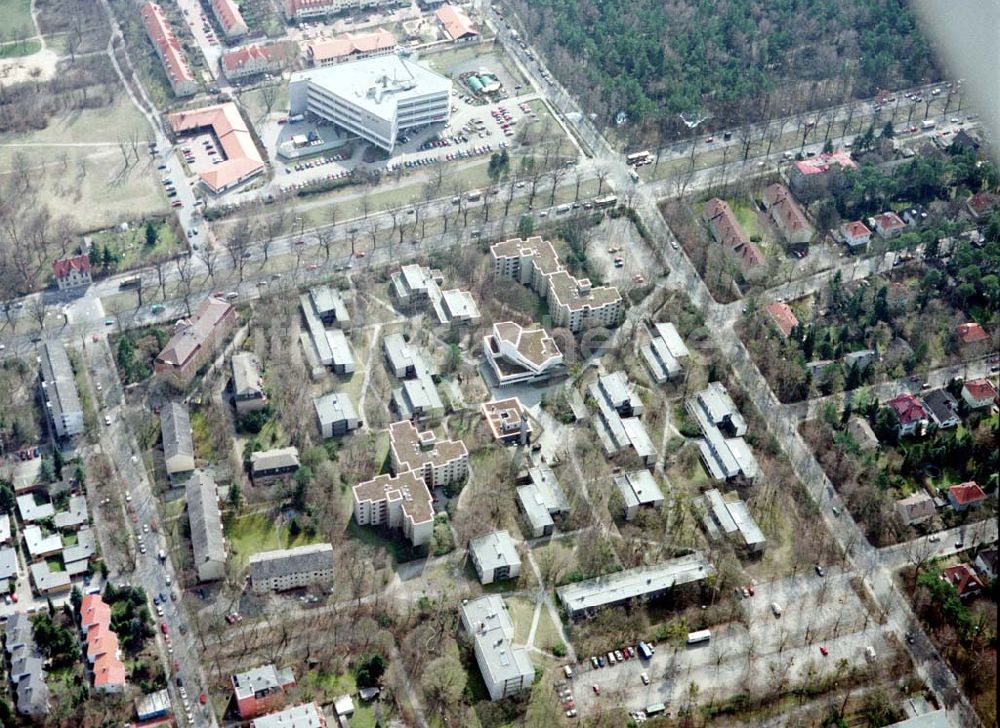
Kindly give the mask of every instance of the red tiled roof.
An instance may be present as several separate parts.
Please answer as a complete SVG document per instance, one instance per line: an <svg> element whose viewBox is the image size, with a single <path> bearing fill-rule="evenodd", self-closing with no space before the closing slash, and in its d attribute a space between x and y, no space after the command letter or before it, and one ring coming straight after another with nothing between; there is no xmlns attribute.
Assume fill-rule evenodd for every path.
<svg viewBox="0 0 1000 728"><path fill-rule="evenodd" d="M941 573L941 579L946 581L955 587L960 597L971 595L980 592L984 587L983 583L970 565L966 563L946 568Z"/></svg>
<svg viewBox="0 0 1000 728"><path fill-rule="evenodd" d="M336 38L312 42L307 45L307 53L313 61L321 63L326 60L346 57L356 53L370 53L393 48L397 45L397 40L393 34L383 29L379 29L373 32L356 34L345 33Z"/></svg>
<svg viewBox="0 0 1000 728"><path fill-rule="evenodd" d="M142 7L141 14L149 35L157 47L168 76L172 84L177 81L188 81L193 82L194 78L187 64L182 50L162 9L157 3L148 2Z"/></svg>
<svg viewBox="0 0 1000 728"><path fill-rule="evenodd" d="M232 305L223 299L214 296L210 296L199 305L192 318L179 322L174 334L157 357L157 361L179 368L184 366L199 349L215 328L230 312Z"/></svg>
<svg viewBox="0 0 1000 728"><path fill-rule="evenodd" d="M304 10L316 8L328 8L333 9L335 4L333 0L285 0L286 14L293 17L299 10Z"/></svg>
<svg viewBox="0 0 1000 728"><path fill-rule="evenodd" d="M970 481L965 483L953 486L948 490L954 501L961 505L965 505L978 502L986 498L985 493L979 485L973 481Z"/></svg>
<svg viewBox="0 0 1000 728"><path fill-rule="evenodd" d="M969 198L967 204L978 216L992 209L995 205L995 198L987 192L980 192L974 194Z"/></svg>
<svg viewBox="0 0 1000 728"><path fill-rule="evenodd" d="M847 168L856 169L857 165L851 157L850 153L843 151L839 151L831 153L825 153L809 159L801 160L796 162L795 166L798 172L805 175L821 174L827 172L831 167L836 166Z"/></svg>
<svg viewBox="0 0 1000 728"><path fill-rule="evenodd" d="M95 688L107 686L124 686L125 682L125 667L121 660L111 653L105 653L96 660L94 667L94 682Z"/></svg>
<svg viewBox="0 0 1000 728"><path fill-rule="evenodd" d="M957 335L963 344L970 344L979 342L988 338L987 334L980 324L973 322L960 324L957 328Z"/></svg>
<svg viewBox="0 0 1000 728"><path fill-rule="evenodd" d="M435 15L444 27L446 32L451 39L456 40L463 38L470 35L479 35L478 31L466 13L462 8L447 4L436 11Z"/></svg>
<svg viewBox="0 0 1000 728"><path fill-rule="evenodd" d="M979 401L985 401L995 399L997 395L997 391L993 384L987 379L977 379L965 382L964 388L972 399Z"/></svg>
<svg viewBox="0 0 1000 728"><path fill-rule="evenodd" d="M61 259L54 261L53 266L53 273L56 278L61 278L70 274L71 270L75 270L85 272L90 270L90 265L88 255L79 255L74 257Z"/></svg>
<svg viewBox="0 0 1000 728"><path fill-rule="evenodd" d="M854 239L865 237L870 237L871 233L870 229L861 221L854 221L843 224L843 231L849 236Z"/></svg>
<svg viewBox="0 0 1000 728"><path fill-rule="evenodd" d="M809 227L808 222L803 212L786 187L778 182L766 188L765 193L769 208L775 208L786 233L792 233Z"/></svg>
<svg viewBox="0 0 1000 728"><path fill-rule="evenodd" d="M887 402L887 406L891 408L896 413L901 425L908 425L923 420L927 420L927 414L919 400L911 394L907 393L902 393Z"/></svg>
<svg viewBox="0 0 1000 728"><path fill-rule="evenodd" d="M254 44L232 50L223 55L222 62L225 69L230 72L238 69L254 60L266 60L272 62L284 58L284 48L279 44L272 44L263 46Z"/></svg>
<svg viewBox="0 0 1000 728"><path fill-rule="evenodd" d="M200 178L212 189L217 191L221 190L253 172L264 167L264 162L255 144L247 126L234 103L228 102L190 111L185 111L169 114L166 119L174 132L178 134L208 127L212 128L225 154L226 160L199 174Z"/></svg>
<svg viewBox="0 0 1000 728"><path fill-rule="evenodd" d="M890 211L875 216L875 221L876 225L883 233L906 228L904 221L894 212Z"/></svg>
<svg viewBox="0 0 1000 728"><path fill-rule="evenodd" d="M83 597L80 608L81 620L81 627L89 630L91 628L102 624L106 626L110 623L110 607L103 600L99 594L91 594Z"/></svg>
<svg viewBox="0 0 1000 728"><path fill-rule="evenodd" d="M733 250L740 260L744 271L763 263L764 257L756 246L751 242L739 223L731 209L726 202L718 198L713 198L706 203L703 215L712 228L716 237L720 243Z"/></svg>
<svg viewBox="0 0 1000 728"><path fill-rule="evenodd" d="M782 334L786 338L790 335L792 331L799 323L791 308L786 304L781 302L777 302L767 306L767 311Z"/></svg>
<svg viewBox="0 0 1000 728"><path fill-rule="evenodd" d="M247 27L239 8L233 0L212 0L212 5L218 19L224 30L228 33L234 28L238 28L242 32L246 32Z"/></svg>

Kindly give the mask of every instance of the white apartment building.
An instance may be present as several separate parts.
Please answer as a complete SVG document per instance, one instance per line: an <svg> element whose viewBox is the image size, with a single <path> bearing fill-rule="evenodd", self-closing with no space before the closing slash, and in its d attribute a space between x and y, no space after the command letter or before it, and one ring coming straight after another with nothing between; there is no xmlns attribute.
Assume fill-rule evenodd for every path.
<svg viewBox="0 0 1000 728"><path fill-rule="evenodd" d="M289 113L293 115L308 113L330 122L391 153L399 133L408 128L447 121L450 114L450 94L452 85L450 80L409 59L396 55L383 55L340 64L333 67L311 69L293 73L289 85Z"/></svg>
<svg viewBox="0 0 1000 728"><path fill-rule="evenodd" d="M53 429L54 436L58 438L72 437L81 434L84 430L84 418L72 367L64 345L60 340L54 339L44 343L39 357L40 369L40 385L48 419Z"/></svg>
<svg viewBox="0 0 1000 728"><path fill-rule="evenodd" d="M282 591L332 581L334 573L334 560L332 544L321 543L303 546L296 548L269 551L251 555L249 561L249 569L252 588L255 593L262 593L270 591Z"/></svg>
<svg viewBox="0 0 1000 728"><path fill-rule="evenodd" d="M623 301L616 287L594 287L588 279L578 279L569 274L561 263L552 244L538 236L526 239L517 238L494 244L491 249L495 275L513 279L531 288L542 298L548 301L549 313L553 320L553 325L566 328L577 334L590 324L611 327L618 325L624 308Z"/></svg>
<svg viewBox="0 0 1000 728"><path fill-rule="evenodd" d="M285 0L282 4L285 17L290 21L299 21L325 17L352 9L364 10L368 8L389 7L396 5L408 6L409 2L404 0Z"/></svg>
<svg viewBox="0 0 1000 728"><path fill-rule="evenodd" d="M524 647L515 647L512 643L514 632L513 624L502 597L495 595L488 595L462 603L461 618L463 628L473 637L476 659L491 699L495 701L531 688L536 674L528 652Z"/></svg>
<svg viewBox="0 0 1000 728"><path fill-rule="evenodd" d="M463 480L468 474L468 452L463 442L450 440L438 440L432 431L418 431L412 422L406 420L390 424L390 449L394 472L413 471L423 478L429 487L443 487Z"/></svg>

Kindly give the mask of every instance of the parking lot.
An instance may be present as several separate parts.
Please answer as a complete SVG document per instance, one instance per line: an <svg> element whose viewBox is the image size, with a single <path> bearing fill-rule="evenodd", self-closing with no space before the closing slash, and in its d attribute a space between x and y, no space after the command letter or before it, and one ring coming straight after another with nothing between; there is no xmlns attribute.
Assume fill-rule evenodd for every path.
<svg viewBox="0 0 1000 728"><path fill-rule="evenodd" d="M873 646L877 658L888 654L891 647L874 618L865 623L865 607L843 574L809 575L757 586L754 595L741 601L749 628L739 621L711 628L711 641L693 646L662 643L648 662L636 658L594 670L590 664L590 656L583 656L572 683L575 705L581 713L595 709L602 703L623 705L630 711L642 710L647 706L662 702L672 711L686 703L690 684L698 685L700 701L723 700L737 693L774 689L778 682L786 686L804 681L815 671L816 676L834 672L841 658L853 666L866 663L865 647ZM772 602L781 606L781 617L774 616ZM649 677L649 685L643 685L642 672ZM609 649L622 649L621 645L608 645Z"/></svg>
<svg viewBox="0 0 1000 728"><path fill-rule="evenodd" d="M194 175L211 170L214 165L226 160L224 153L212 132L204 132L184 138L179 145L183 158Z"/></svg>

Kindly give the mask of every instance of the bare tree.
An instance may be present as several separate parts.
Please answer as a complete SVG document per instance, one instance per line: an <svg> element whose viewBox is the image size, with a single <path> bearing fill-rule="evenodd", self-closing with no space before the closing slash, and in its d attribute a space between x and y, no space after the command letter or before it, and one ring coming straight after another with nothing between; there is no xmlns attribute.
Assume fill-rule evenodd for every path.
<svg viewBox="0 0 1000 728"><path fill-rule="evenodd" d="M199 255L200 260L202 261L211 280L215 284L215 277L218 261L218 252L214 246L207 242L202 248Z"/></svg>
<svg viewBox="0 0 1000 728"><path fill-rule="evenodd" d="M598 197L602 194L604 185L609 175L609 170L605 166L601 165L596 167L595 172L599 185L597 193Z"/></svg>
<svg viewBox="0 0 1000 728"><path fill-rule="evenodd" d="M190 302L192 294L193 280L193 273L191 263L191 257L188 255L181 255L174 259L177 269L180 293L185 306L187 316L191 317L191 307Z"/></svg>
<svg viewBox="0 0 1000 728"><path fill-rule="evenodd" d="M244 270L250 255L249 247L251 239L251 223L244 218L240 218L230 233L226 241L226 247L231 259L233 267L237 270L240 282L244 281Z"/></svg>

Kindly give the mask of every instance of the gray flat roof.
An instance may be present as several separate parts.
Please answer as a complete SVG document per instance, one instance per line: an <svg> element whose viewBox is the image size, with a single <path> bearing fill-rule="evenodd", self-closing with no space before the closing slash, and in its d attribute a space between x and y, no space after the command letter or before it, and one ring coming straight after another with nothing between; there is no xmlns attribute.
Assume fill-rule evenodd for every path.
<svg viewBox="0 0 1000 728"><path fill-rule="evenodd" d="M415 347L411 346L400 333L395 333L384 337L383 344L384 350L391 365L394 369L404 369L410 366L420 368L422 360Z"/></svg>
<svg viewBox="0 0 1000 728"><path fill-rule="evenodd" d="M319 421L323 424L354 420L358 420L358 415L354 405L347 394L342 392L333 392L314 399L313 402Z"/></svg>
<svg viewBox="0 0 1000 728"><path fill-rule="evenodd" d="M656 449L644 425L638 417L621 418L621 423L631 446L633 447L639 457L645 460L656 456Z"/></svg>
<svg viewBox="0 0 1000 728"><path fill-rule="evenodd" d="M728 503L729 512L740 531L747 545L753 545L764 543L766 539L763 534L744 501L739 500Z"/></svg>
<svg viewBox="0 0 1000 728"><path fill-rule="evenodd" d="M728 418L732 422L738 433L746 430L746 424L725 387L719 382L711 382L706 388L697 394L697 401L705 411L711 422L717 425Z"/></svg>
<svg viewBox="0 0 1000 728"><path fill-rule="evenodd" d="M532 483L517 487L518 497L526 517L533 528L541 529L553 524L552 515L569 511L569 505L564 492L561 488L555 475L549 467L543 466L529 468L528 473Z"/></svg>
<svg viewBox="0 0 1000 728"><path fill-rule="evenodd" d="M327 286L320 286L309 289L309 295L315 311L322 316L332 312L335 320L339 323L348 323L350 319L347 309L340 291Z"/></svg>
<svg viewBox="0 0 1000 728"><path fill-rule="evenodd" d="M82 409L72 367L66 349L61 340L56 339L47 341L43 344L41 355L41 366L42 376L54 414L57 419L65 414L74 413L82 413Z"/></svg>
<svg viewBox="0 0 1000 728"><path fill-rule="evenodd" d="M482 570L488 572L500 567L520 564L520 558L517 552L516 547L508 531L504 530L494 532L472 540L469 544L469 552L473 553Z"/></svg>
<svg viewBox="0 0 1000 728"><path fill-rule="evenodd" d="M720 490L714 488L705 492L705 497L713 513L715 520L726 534L730 534L738 530L737 523L731 515L726 503Z"/></svg>
<svg viewBox="0 0 1000 728"><path fill-rule="evenodd" d="M640 567L561 587L557 591L560 601L573 613L595 609L605 605L611 605L663 591L673 587L704 579L715 571L700 551L652 566Z"/></svg>
<svg viewBox="0 0 1000 728"><path fill-rule="evenodd" d="M644 469L616 476L614 480L625 502L627 507L631 507L663 501L663 495L653 475L647 470Z"/></svg>
<svg viewBox="0 0 1000 728"><path fill-rule="evenodd" d="M339 96L376 117L386 119L391 118L395 113L398 105L441 92L450 93L452 85L451 81L414 61L395 54L389 54L326 67L295 72L290 76L290 83L306 80Z"/></svg>
<svg viewBox="0 0 1000 728"><path fill-rule="evenodd" d="M290 707L280 711L260 716L254 719L252 725L256 728L320 728L322 713L314 702L310 702Z"/></svg>
<svg viewBox="0 0 1000 728"><path fill-rule="evenodd" d="M891 724L885 728L951 728L952 724L945 709L941 709L927 713L899 722Z"/></svg>
<svg viewBox="0 0 1000 728"><path fill-rule="evenodd" d="M401 392L406 400L402 403L412 410L418 409L431 410L442 409L444 405L440 397L435 384L430 376L423 371L416 379L403 380Z"/></svg>
<svg viewBox="0 0 1000 728"><path fill-rule="evenodd" d="M461 607L463 624L477 643L477 660L482 671L489 673L490 679L494 685L501 685L508 679L534 674L534 669L527 651L522 647L514 647L512 643L514 629L503 599L498 595L488 595L470 601Z"/></svg>
<svg viewBox="0 0 1000 728"><path fill-rule="evenodd" d="M679 359L689 356L689 351L673 323L665 322L667 323L656 323L655 328L658 338L662 340L670 353L674 358Z"/></svg>

